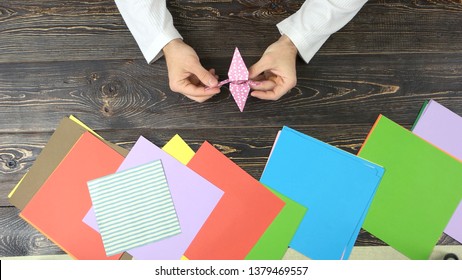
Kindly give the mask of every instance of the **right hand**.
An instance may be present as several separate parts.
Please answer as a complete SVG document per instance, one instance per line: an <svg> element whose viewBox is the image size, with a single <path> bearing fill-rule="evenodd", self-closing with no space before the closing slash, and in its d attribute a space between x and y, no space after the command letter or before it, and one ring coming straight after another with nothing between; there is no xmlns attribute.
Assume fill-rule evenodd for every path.
<svg viewBox="0 0 462 280"><path fill-rule="evenodd" d="M259 61L249 68L249 78L259 81L259 84L251 87L255 90L250 94L257 98L267 100L278 100L295 86L297 82L296 66L297 49L288 36L282 35L279 40L272 44L267 48Z"/></svg>

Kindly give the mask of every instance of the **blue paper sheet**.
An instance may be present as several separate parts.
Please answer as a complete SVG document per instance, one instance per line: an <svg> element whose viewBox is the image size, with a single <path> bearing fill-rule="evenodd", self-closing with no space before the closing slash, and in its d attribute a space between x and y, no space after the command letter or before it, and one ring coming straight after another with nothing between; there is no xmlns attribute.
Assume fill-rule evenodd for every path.
<svg viewBox="0 0 462 280"><path fill-rule="evenodd" d="M384 169L375 164L287 127L284 126L276 142L261 178L261 182L310 209L305 216L291 243L290 247L312 259L348 259L358 235L375 192L384 173Z"/></svg>

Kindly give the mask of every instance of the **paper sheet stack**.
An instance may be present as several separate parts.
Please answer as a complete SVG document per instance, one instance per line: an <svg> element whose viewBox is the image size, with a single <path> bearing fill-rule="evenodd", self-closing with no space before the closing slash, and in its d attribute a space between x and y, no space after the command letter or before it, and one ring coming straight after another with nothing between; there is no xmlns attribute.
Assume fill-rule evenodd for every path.
<svg viewBox="0 0 462 280"><path fill-rule="evenodd" d="M434 247L444 231L458 241L462 243L462 206L460 205L462 197L462 148L460 144L462 140L462 118L433 100L425 104L415 124L412 133L384 116L380 115L357 156L369 162L361 162L358 158L348 159L350 155L333 149L325 144L287 128L283 128L274 146L262 176L261 181L309 208L308 212L291 242L290 247L313 259L331 259L348 258L360 226L410 259L428 259ZM376 172L367 169L366 166L375 168ZM374 175L381 178L373 181ZM382 174L379 166L385 168Z"/></svg>
<svg viewBox="0 0 462 280"><path fill-rule="evenodd" d="M267 258L282 258L290 240L306 209L269 189L248 174L206 141L195 154L177 134L161 149L141 136L129 152L105 141L73 117L63 119L33 166L10 194L10 202L23 211L19 215L75 259L119 259L128 255L137 259L242 259L262 256L264 250Z"/></svg>
<svg viewBox="0 0 462 280"><path fill-rule="evenodd" d="M205 141L196 153L176 134L162 149L141 135L129 151L108 142L74 117L64 118L29 171L9 195L10 203L22 210L19 215L75 259L158 259L168 260L189 259L282 259L288 246L312 259L348 259L361 228L365 229L411 259L427 259L443 231L462 242L462 165L461 161L462 118L434 101L426 103L411 132L383 116L379 117L358 154L354 155L285 126L279 132L260 180L256 180L209 143Z"/></svg>

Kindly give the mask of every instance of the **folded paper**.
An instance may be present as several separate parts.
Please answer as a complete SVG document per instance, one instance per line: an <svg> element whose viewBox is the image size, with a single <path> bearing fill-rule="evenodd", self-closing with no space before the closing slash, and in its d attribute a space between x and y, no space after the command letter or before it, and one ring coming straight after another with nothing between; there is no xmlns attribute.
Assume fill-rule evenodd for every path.
<svg viewBox="0 0 462 280"><path fill-rule="evenodd" d="M423 106L421 113L412 130L413 133L424 139L453 156L462 161L462 117L458 115L434 100L431 100ZM445 229L444 232L462 244L462 201L457 208Z"/></svg>
<svg viewBox="0 0 462 280"><path fill-rule="evenodd" d="M42 186L24 208L20 215L24 219L50 239L68 254L77 259L118 259L122 256L118 254L111 257L107 257L100 235L81 221L91 205L91 200L87 186L87 181L114 173L125 158L89 132L82 133L82 135Z"/></svg>
<svg viewBox="0 0 462 280"><path fill-rule="evenodd" d="M120 166L118 172L144 164L156 160L161 160L164 168L167 180L178 217L181 228L181 233L171 237L127 251L136 259L143 260L157 259L155 260L179 260L182 256L223 195L223 191L218 188L145 138L141 136L137 141L126 158ZM91 209L83 221L94 229L98 230L96 219L93 211Z"/></svg>
<svg viewBox="0 0 462 280"><path fill-rule="evenodd" d="M308 208L307 212L290 244L291 248L313 259L348 259L358 235L371 201L384 172L382 167L287 127L284 127L280 133L274 146L260 181L284 195Z"/></svg>
<svg viewBox="0 0 462 280"><path fill-rule="evenodd" d="M228 73L228 78L217 85L220 87L228 83L229 83L229 88L232 95L241 112L243 112L250 90L250 86L259 83L249 80L249 73L244 61L237 47L235 50L230 67Z"/></svg>
<svg viewBox="0 0 462 280"><path fill-rule="evenodd" d="M173 236L181 232L180 227L161 161L157 160L146 164L109 175L88 182L88 186L100 232L107 255L109 256L126 251Z"/></svg>
<svg viewBox="0 0 462 280"><path fill-rule="evenodd" d="M386 168L386 172L374 198L364 223L363 228L411 259L428 259L435 245L438 241L462 197L462 163L456 159L404 128L383 116L379 117L360 151L359 156L382 165Z"/></svg>

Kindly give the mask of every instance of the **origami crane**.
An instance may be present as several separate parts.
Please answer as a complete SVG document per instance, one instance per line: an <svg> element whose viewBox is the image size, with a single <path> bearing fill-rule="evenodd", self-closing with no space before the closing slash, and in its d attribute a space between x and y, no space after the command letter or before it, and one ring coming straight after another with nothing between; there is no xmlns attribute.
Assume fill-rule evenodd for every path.
<svg viewBox="0 0 462 280"><path fill-rule="evenodd" d="M228 83L229 83L229 88L232 95L241 112L243 112L244 107L250 91L250 86L260 84L249 79L249 72L237 47L236 47L230 67L228 73L228 79L222 81L217 85L220 87Z"/></svg>

